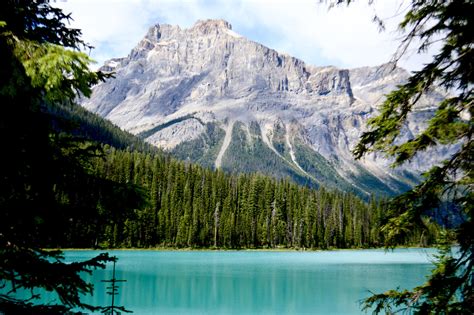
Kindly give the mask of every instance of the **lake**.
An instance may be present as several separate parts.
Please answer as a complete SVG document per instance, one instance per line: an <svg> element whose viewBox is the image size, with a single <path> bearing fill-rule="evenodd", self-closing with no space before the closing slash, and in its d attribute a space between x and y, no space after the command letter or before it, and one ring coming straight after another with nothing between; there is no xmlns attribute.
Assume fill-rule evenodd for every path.
<svg viewBox="0 0 474 315"><path fill-rule="evenodd" d="M432 268L433 254L437 252L432 249L397 249L392 252L377 250L345 250L308 252L287 251L108 251L118 257L116 278L128 280L121 285L116 305L122 305L138 314L360 314L360 301L370 295L369 291L378 292L393 288L411 288L423 282ZM105 294L105 284L99 281L111 277L111 266L105 270L96 271L92 277L95 287L95 296L85 298L88 303L104 306L110 304L110 297ZM96 255L98 251L66 251L66 260L82 260Z"/></svg>

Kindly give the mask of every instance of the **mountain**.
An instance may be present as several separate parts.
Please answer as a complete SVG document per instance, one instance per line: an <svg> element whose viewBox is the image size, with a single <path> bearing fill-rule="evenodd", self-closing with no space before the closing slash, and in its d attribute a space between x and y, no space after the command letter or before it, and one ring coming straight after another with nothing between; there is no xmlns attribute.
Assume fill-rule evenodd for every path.
<svg viewBox="0 0 474 315"><path fill-rule="evenodd" d="M354 161L350 151L364 130L367 119L377 113L377 106L385 94L407 80L409 73L390 64L353 69L311 66L296 58L278 52L235 33L228 22L221 20L198 21L189 29L168 25L154 25L128 56L107 61L101 70L115 72L115 78L94 87L92 97L81 101L85 108L110 120L122 128L171 153L179 158L232 172L260 172L279 177L290 177L297 182L313 186L324 185L344 190L350 190L366 196L373 194L396 194L416 183L420 170L446 152L421 155L405 168L389 169L390 160L373 154L360 161ZM414 111L400 138L409 139L423 127L422 121L434 112L430 106L444 97L442 93L434 91Z"/></svg>

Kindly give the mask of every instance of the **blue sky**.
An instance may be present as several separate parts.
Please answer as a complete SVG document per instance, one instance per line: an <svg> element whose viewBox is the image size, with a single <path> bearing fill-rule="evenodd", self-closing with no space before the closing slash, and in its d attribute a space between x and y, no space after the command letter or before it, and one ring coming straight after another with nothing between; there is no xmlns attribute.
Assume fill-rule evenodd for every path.
<svg viewBox="0 0 474 315"><path fill-rule="evenodd" d="M377 65L389 61L396 49L400 35L395 29L407 8L408 0L391 0L375 1L375 5L369 6L367 0L361 0L353 4L348 8L344 6L328 10L327 4L321 4L319 0L66 0L60 0L52 4L71 14L74 20L71 26L82 29L84 39L95 47L91 55L100 65L107 59L126 56L129 52L145 34L148 28L155 24L174 24L184 28L191 27L198 19L221 18L231 23L234 31L250 39L261 43L280 52L287 53L315 66L333 65L343 68ZM420 56L412 53L401 61L401 66L411 70L418 69L429 56ZM379 32L376 25L370 21L376 13L385 20L388 29L384 32Z"/></svg>

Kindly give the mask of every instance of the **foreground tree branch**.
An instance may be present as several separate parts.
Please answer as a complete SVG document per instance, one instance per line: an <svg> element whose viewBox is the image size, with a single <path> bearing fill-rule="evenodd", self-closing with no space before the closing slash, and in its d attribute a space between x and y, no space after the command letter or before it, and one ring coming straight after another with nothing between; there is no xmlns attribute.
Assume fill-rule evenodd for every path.
<svg viewBox="0 0 474 315"><path fill-rule="evenodd" d="M406 83L387 95L380 108L380 114L368 121L368 131L363 133L359 142L353 150L354 155L358 160L370 152L381 152L393 160L395 166L408 162L419 153L440 146L449 146L455 151L452 156L423 174L424 180L411 190L391 200L389 207L389 219L382 229L386 235L386 246L391 247L396 242L405 237L416 227L423 227L425 217L434 211L442 211L446 207L462 212L462 223L453 230L453 237L460 250L453 250L447 232L439 239L440 251L435 268L426 283L412 290L391 290L381 294L376 294L366 300L364 306L365 310L373 309L375 313L385 312L389 314L406 311L422 314L474 314L474 280L473 269L474 259L473 230L474 187L473 100L474 70L474 2L467 0L411 0L409 8L398 28L403 35L399 48L393 58L397 61L414 45L418 53L429 51L434 42L441 43L441 50L419 71L415 71ZM421 97L438 88L444 89L451 95L436 105L435 114L427 121L427 127L408 141L400 143L399 138L401 128L405 125L409 113L415 109ZM332 6L351 4L354 0L329 1Z"/></svg>

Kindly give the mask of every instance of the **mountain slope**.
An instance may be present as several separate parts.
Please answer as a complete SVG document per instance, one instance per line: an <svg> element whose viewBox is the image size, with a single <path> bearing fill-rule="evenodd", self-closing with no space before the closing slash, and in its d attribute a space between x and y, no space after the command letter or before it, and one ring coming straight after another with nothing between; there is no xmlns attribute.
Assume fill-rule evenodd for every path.
<svg viewBox="0 0 474 315"><path fill-rule="evenodd" d="M91 98L82 102L84 107L109 119L121 127L174 154L179 158L230 171L258 171L278 177L290 177L298 182L315 186L322 184L342 189L355 191L362 195L377 194L395 194L408 188L427 159L436 159L437 154L421 157L405 168L387 171L388 160L373 155L362 161L354 161L350 151L363 131L367 119L376 112L376 104L383 100L383 95L408 78L408 74L405 70L386 65L348 70L331 67L315 67L247 39L233 32L229 23L221 20L197 21L192 28L182 29L177 26L154 25L127 57L110 60L101 69L105 71L114 71L117 77L96 86ZM412 116L401 137L411 138L421 127L421 118L432 113L429 105L443 97L440 93L434 92Z"/></svg>

